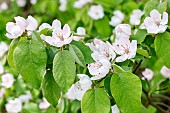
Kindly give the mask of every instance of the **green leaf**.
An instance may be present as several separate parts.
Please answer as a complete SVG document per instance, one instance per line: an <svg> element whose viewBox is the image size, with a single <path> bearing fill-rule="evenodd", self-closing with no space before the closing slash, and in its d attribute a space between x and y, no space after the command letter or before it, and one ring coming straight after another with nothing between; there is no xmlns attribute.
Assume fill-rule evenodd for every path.
<svg viewBox="0 0 170 113"><path fill-rule="evenodd" d="M19 38L17 38L13 40L10 45L8 53L8 63L11 67L15 68L13 57L14 49L16 48L19 41Z"/></svg>
<svg viewBox="0 0 170 113"><path fill-rule="evenodd" d="M57 107L56 106L58 103L58 101L60 97L60 89L58 85L57 84L54 79L51 71L47 71L47 73L44 77L44 79L42 83L42 89L43 95L47 100L53 107Z"/></svg>
<svg viewBox="0 0 170 113"><path fill-rule="evenodd" d="M140 48L138 48L137 51L137 53L148 58L150 57L147 51Z"/></svg>
<svg viewBox="0 0 170 113"><path fill-rule="evenodd" d="M43 44L44 44L39 34L40 33L35 32L37 31L32 31L32 38L39 41Z"/></svg>
<svg viewBox="0 0 170 113"><path fill-rule="evenodd" d="M147 35L147 31L144 29L139 29L136 34L131 37L131 40L137 40L138 45L139 44L142 43L145 39Z"/></svg>
<svg viewBox="0 0 170 113"><path fill-rule="evenodd" d="M121 73L115 74L112 76L110 87L111 87L111 92L116 102L116 103L120 109L121 112L126 113L139 113L142 104L141 103L142 86L139 78L135 75L129 72L125 72Z"/></svg>
<svg viewBox="0 0 170 113"><path fill-rule="evenodd" d="M86 64L88 64L94 62L91 56L92 52L89 47L84 44L83 42L79 41L72 41L71 44L74 45L79 48L80 51L82 52L85 59Z"/></svg>
<svg viewBox="0 0 170 113"><path fill-rule="evenodd" d="M22 109L22 113L41 113L41 110L39 109L37 104L35 103L28 103L24 105Z"/></svg>
<svg viewBox="0 0 170 113"><path fill-rule="evenodd" d="M124 72L124 70L119 66L115 64L113 64L113 68L114 72L119 73Z"/></svg>
<svg viewBox="0 0 170 113"><path fill-rule="evenodd" d="M76 62L77 63L81 66L83 67L87 66L86 65L83 54L82 53L79 49L79 47L78 49L75 45L71 45L70 43L69 48L69 50Z"/></svg>
<svg viewBox="0 0 170 113"><path fill-rule="evenodd" d="M170 33L166 32L162 34L159 34L157 35L154 43L155 45L155 50L158 57L158 58L162 59L162 60L164 64L165 65L170 68L170 59L169 61L170 51L169 53L170 49L170 40L169 36L170 38Z"/></svg>
<svg viewBox="0 0 170 113"><path fill-rule="evenodd" d="M102 4L104 6L109 7L113 7L118 5L124 1L122 0L117 0L119 1L115 0L95 0L93 1L97 4Z"/></svg>
<svg viewBox="0 0 170 113"><path fill-rule="evenodd" d="M56 113L56 109L51 106L47 108L45 113Z"/></svg>
<svg viewBox="0 0 170 113"><path fill-rule="evenodd" d="M147 2L144 9L146 17L147 16L149 16L151 11L154 9L158 10L160 13L164 13L162 12L166 11L167 7L167 1L165 0L165 1L160 3L159 0L151 0Z"/></svg>
<svg viewBox="0 0 170 113"><path fill-rule="evenodd" d="M91 89L89 90L85 93L81 102L81 107L82 113L109 113L110 109L110 101L108 97L108 96L104 90L100 88L95 88L97 89Z"/></svg>
<svg viewBox="0 0 170 113"><path fill-rule="evenodd" d="M112 31L111 32L111 28L109 24L109 20L107 16L104 16L104 18L99 20L95 21L94 25L98 33L102 35L107 37L111 35ZM104 30L103 28L104 26ZM101 26L102 26L102 27L101 28Z"/></svg>
<svg viewBox="0 0 170 113"><path fill-rule="evenodd" d="M70 52L66 50L62 51L59 51L55 56L53 63L53 75L55 80L60 87L65 94L74 82L76 74L76 68L75 61Z"/></svg>
<svg viewBox="0 0 170 113"><path fill-rule="evenodd" d="M44 45L40 42L36 40L23 40L21 41L20 41L14 51L14 56L13 54L14 60L14 62L17 70L22 76L27 83L34 88L39 88L41 84L42 78L42 77L44 74L46 68L46 64L47 58L46 51Z"/></svg>

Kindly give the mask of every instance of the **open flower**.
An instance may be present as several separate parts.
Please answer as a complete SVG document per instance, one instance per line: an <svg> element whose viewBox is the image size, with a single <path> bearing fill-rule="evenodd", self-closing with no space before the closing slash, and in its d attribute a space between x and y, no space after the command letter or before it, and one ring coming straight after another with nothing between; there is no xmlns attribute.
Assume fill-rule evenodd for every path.
<svg viewBox="0 0 170 113"><path fill-rule="evenodd" d="M39 108L43 110L47 109L50 105L50 103L43 97L42 101L39 105Z"/></svg>
<svg viewBox="0 0 170 113"><path fill-rule="evenodd" d="M120 41L117 43L114 43L113 46L115 52L119 55L121 55L116 58L116 62L122 62L128 59L134 58L136 56L137 46L137 41L136 40L132 40L131 44L130 41L131 40L126 40L126 43L118 43L122 41L118 40ZM124 41L124 39L122 39L120 40Z"/></svg>
<svg viewBox="0 0 170 113"><path fill-rule="evenodd" d="M165 66L164 65L161 69L160 73L166 78L170 78L170 69Z"/></svg>
<svg viewBox="0 0 170 113"><path fill-rule="evenodd" d="M111 107L112 111L112 113L120 113L120 111L116 104L115 105Z"/></svg>
<svg viewBox="0 0 170 113"><path fill-rule="evenodd" d="M93 5L90 7L90 11L89 9L88 14L92 19L97 20L102 19L104 16L104 11L102 6L100 5Z"/></svg>
<svg viewBox="0 0 170 113"><path fill-rule="evenodd" d="M1 85L7 88L13 87L12 86L15 80L13 76L14 75L12 75L8 73L5 74L1 76L2 80L2 81Z"/></svg>
<svg viewBox="0 0 170 113"><path fill-rule="evenodd" d="M20 7L25 7L26 5L26 0L16 0L17 5Z"/></svg>
<svg viewBox="0 0 170 113"><path fill-rule="evenodd" d="M133 10L132 15L130 17L130 24L135 25L139 25L140 24L140 20L142 16L144 13L144 12L138 9L134 9L136 10Z"/></svg>
<svg viewBox="0 0 170 113"><path fill-rule="evenodd" d="M88 44L87 44L93 52L97 52L102 55L104 55L102 56L109 60L111 59L114 60L116 56L116 55L112 46L109 42L106 42L106 43L98 39L94 39L94 41L92 43Z"/></svg>
<svg viewBox="0 0 170 113"><path fill-rule="evenodd" d="M59 0L60 6L59 5L59 10L64 12L65 11L66 11L67 2L69 1L65 0Z"/></svg>
<svg viewBox="0 0 170 113"><path fill-rule="evenodd" d="M88 69L91 75L93 75L93 77L91 77L91 80L97 80L105 77L108 73L111 67L111 62L110 64L109 60L104 57L103 58L103 54L102 56L99 52L94 52L93 54L92 52L92 57L95 61L95 62L88 65Z"/></svg>
<svg viewBox="0 0 170 113"><path fill-rule="evenodd" d="M154 74L152 70L148 68L146 68L142 73L142 74L144 77L144 79L147 79L149 81L153 78Z"/></svg>
<svg viewBox="0 0 170 113"><path fill-rule="evenodd" d="M28 22L28 27L27 25L26 30L32 30L30 31L36 30L38 26L38 22L37 21L34 17L30 16L27 16L29 17L25 20Z"/></svg>
<svg viewBox="0 0 170 113"><path fill-rule="evenodd" d="M124 38L124 40L127 39L129 39L131 34L131 26L128 24L120 24L116 26L115 31L116 37L117 39ZM122 41L123 41L123 40L122 39Z"/></svg>
<svg viewBox="0 0 170 113"><path fill-rule="evenodd" d="M7 44L4 42L0 42L0 58L2 58L6 52L7 52L9 48Z"/></svg>
<svg viewBox="0 0 170 113"><path fill-rule="evenodd" d="M109 23L110 25L115 26L116 26L122 23L124 19L124 14L119 10L117 10L113 12L114 16L112 16L111 21Z"/></svg>
<svg viewBox="0 0 170 113"><path fill-rule="evenodd" d="M169 13L165 12L162 14L161 14L155 9L150 12L150 17L146 17L143 24L140 26L142 26L141 29L146 29L148 33L154 34L166 32L164 31L167 29L168 19L168 14Z"/></svg>
<svg viewBox="0 0 170 113"><path fill-rule="evenodd" d="M28 103L30 99L31 101L32 97L32 96L30 92L31 91L27 91L26 94L22 95L21 95L17 98L23 103Z"/></svg>
<svg viewBox="0 0 170 113"><path fill-rule="evenodd" d="M83 74L79 74L77 75L80 80L71 86L71 87L66 94L67 98L74 100L74 99L81 100L82 100L82 98L85 92L89 89L91 89L92 81L91 80L87 75Z"/></svg>
<svg viewBox="0 0 170 113"><path fill-rule="evenodd" d="M69 25L67 24L64 25L63 29L61 29L61 23L60 21L56 19L56 20L53 21L52 26L51 26L48 24L42 24L39 29L40 32L40 28L42 30L46 28L52 28L53 32L52 31L52 36L49 36L41 35L41 38L45 40L45 41L51 45L58 47L61 47L65 45L70 43L72 41L73 37L71 35L71 31Z"/></svg>
<svg viewBox="0 0 170 113"><path fill-rule="evenodd" d="M74 4L74 8L80 9L81 8L88 3L92 2L92 0L77 0Z"/></svg>
<svg viewBox="0 0 170 113"><path fill-rule="evenodd" d="M82 27L78 27L77 30L76 34L79 35L85 35L86 34L86 30ZM73 40L77 41L82 40L85 38L82 36L73 36Z"/></svg>
<svg viewBox="0 0 170 113"><path fill-rule="evenodd" d="M0 75L4 73L4 68L1 62L0 63Z"/></svg>
<svg viewBox="0 0 170 113"><path fill-rule="evenodd" d="M22 108L22 104L20 100L16 98L17 99L11 100L6 104L6 111L9 113L17 113L21 112Z"/></svg>
<svg viewBox="0 0 170 113"><path fill-rule="evenodd" d="M0 6L0 11L4 11L8 9L8 5L5 1L1 3Z"/></svg>

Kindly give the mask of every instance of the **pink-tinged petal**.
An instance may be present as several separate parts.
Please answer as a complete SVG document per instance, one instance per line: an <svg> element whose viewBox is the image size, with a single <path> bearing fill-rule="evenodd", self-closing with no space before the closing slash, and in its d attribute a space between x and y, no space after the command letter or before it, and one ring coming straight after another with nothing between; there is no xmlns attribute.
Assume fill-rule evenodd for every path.
<svg viewBox="0 0 170 113"><path fill-rule="evenodd" d="M130 35L131 35L131 26L128 24L124 24L124 26L122 26L122 31L127 34Z"/></svg>
<svg viewBox="0 0 170 113"><path fill-rule="evenodd" d="M123 62L128 59L128 55L126 54L124 54L116 58L116 62Z"/></svg>
<svg viewBox="0 0 170 113"><path fill-rule="evenodd" d="M11 39L18 38L18 37L12 35L8 33L7 32L5 36Z"/></svg>
<svg viewBox="0 0 170 113"><path fill-rule="evenodd" d="M168 13L166 12L164 12L162 16L162 20L161 20L160 24L165 25L168 23Z"/></svg>
<svg viewBox="0 0 170 113"><path fill-rule="evenodd" d="M52 29L51 25L50 25L47 23L43 23L39 28L39 32L42 30L47 28Z"/></svg>
<svg viewBox="0 0 170 113"><path fill-rule="evenodd" d="M120 55L124 53L124 50L120 48L120 47L115 44L113 44L113 47L115 52Z"/></svg>
<svg viewBox="0 0 170 113"><path fill-rule="evenodd" d="M94 45L99 45L103 43L104 43L104 42L96 38L93 40Z"/></svg>
<svg viewBox="0 0 170 113"><path fill-rule="evenodd" d="M63 47L61 46L65 45L64 41L58 41L60 42L56 42L55 45L57 47Z"/></svg>
<svg viewBox="0 0 170 113"><path fill-rule="evenodd" d="M86 34L86 30L82 27L78 27L77 30L77 34L80 35L85 35Z"/></svg>
<svg viewBox="0 0 170 113"><path fill-rule="evenodd" d="M120 111L116 104L115 105L111 107L112 111L112 113L120 113Z"/></svg>
<svg viewBox="0 0 170 113"><path fill-rule="evenodd" d="M64 40L64 44L70 44L73 39L73 37L71 36L65 39Z"/></svg>
<svg viewBox="0 0 170 113"><path fill-rule="evenodd" d="M70 88L66 94L66 96L68 99L75 100L76 98L75 89L75 85L73 84Z"/></svg>
<svg viewBox="0 0 170 113"><path fill-rule="evenodd" d="M38 26L38 22L37 21L34 17L30 16L29 15L27 19L28 25L26 28L28 30L36 30Z"/></svg>
<svg viewBox="0 0 170 113"><path fill-rule="evenodd" d="M149 17L146 17L144 21L145 26L148 33L150 33L157 34L159 30L157 25L155 23L153 19Z"/></svg>
<svg viewBox="0 0 170 113"><path fill-rule="evenodd" d="M97 62L93 63L92 63L88 65L88 69L91 75L98 75L99 74L98 67L97 66L101 64Z"/></svg>
<svg viewBox="0 0 170 113"><path fill-rule="evenodd" d="M18 16L13 18L15 19L17 25L18 25L24 30L25 30L29 23L22 17Z"/></svg>
<svg viewBox="0 0 170 113"><path fill-rule="evenodd" d="M98 80L105 77L107 75L105 74L101 74L91 77L91 80Z"/></svg>
<svg viewBox="0 0 170 113"><path fill-rule="evenodd" d="M8 22L6 25L6 28L7 32L11 32L11 28L16 24L12 22Z"/></svg>
<svg viewBox="0 0 170 113"><path fill-rule="evenodd" d="M95 51L95 52L91 54L92 58L96 61L99 61L101 54L99 52Z"/></svg>
<svg viewBox="0 0 170 113"><path fill-rule="evenodd" d="M150 17L156 20L161 21L161 14L155 9L150 12Z"/></svg>
<svg viewBox="0 0 170 113"><path fill-rule="evenodd" d="M144 77L145 78L149 81L153 78L154 74L152 70L148 68L146 68L142 73L142 74Z"/></svg>
<svg viewBox="0 0 170 113"><path fill-rule="evenodd" d="M88 45L90 49L94 52L98 50L94 45L93 43L86 43L87 47Z"/></svg>
<svg viewBox="0 0 170 113"><path fill-rule="evenodd" d="M61 30L61 22L59 20L55 19L52 24L52 28Z"/></svg>
<svg viewBox="0 0 170 113"><path fill-rule="evenodd" d="M170 69L165 66L163 66L160 71L161 74L166 78L170 78Z"/></svg>
<svg viewBox="0 0 170 113"><path fill-rule="evenodd" d="M63 28L63 37L64 39L69 37L71 32L70 29L69 25L67 24L65 24Z"/></svg>
<svg viewBox="0 0 170 113"><path fill-rule="evenodd" d="M168 26L166 25L160 25L158 29L159 29L159 33L161 33L165 32Z"/></svg>
<svg viewBox="0 0 170 113"><path fill-rule="evenodd" d="M45 39L46 42L51 45L56 46L56 44L57 40L54 38L50 36L46 36Z"/></svg>

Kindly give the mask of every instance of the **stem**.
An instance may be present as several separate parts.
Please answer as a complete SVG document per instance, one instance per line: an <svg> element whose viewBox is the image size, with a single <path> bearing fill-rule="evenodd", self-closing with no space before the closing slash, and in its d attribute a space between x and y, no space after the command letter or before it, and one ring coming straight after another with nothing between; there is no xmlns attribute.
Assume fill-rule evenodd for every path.
<svg viewBox="0 0 170 113"><path fill-rule="evenodd" d="M170 97L164 95L158 94L153 94L152 97L155 98L160 98L170 101Z"/></svg>
<svg viewBox="0 0 170 113"><path fill-rule="evenodd" d="M140 61L137 65L133 71L134 75L135 74L137 70L140 66L143 60L140 60Z"/></svg>

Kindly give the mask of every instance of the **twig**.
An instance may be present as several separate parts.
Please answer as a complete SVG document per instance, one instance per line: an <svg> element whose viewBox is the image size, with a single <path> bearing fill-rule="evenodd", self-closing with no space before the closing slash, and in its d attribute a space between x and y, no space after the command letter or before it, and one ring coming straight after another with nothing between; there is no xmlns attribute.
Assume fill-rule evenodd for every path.
<svg viewBox="0 0 170 113"><path fill-rule="evenodd" d="M170 101L170 97L164 95L158 94L153 94L152 97L155 98L160 98Z"/></svg>
<svg viewBox="0 0 170 113"><path fill-rule="evenodd" d="M133 71L134 75L135 74L137 70L140 66L143 60L140 60L140 61L137 65Z"/></svg>

